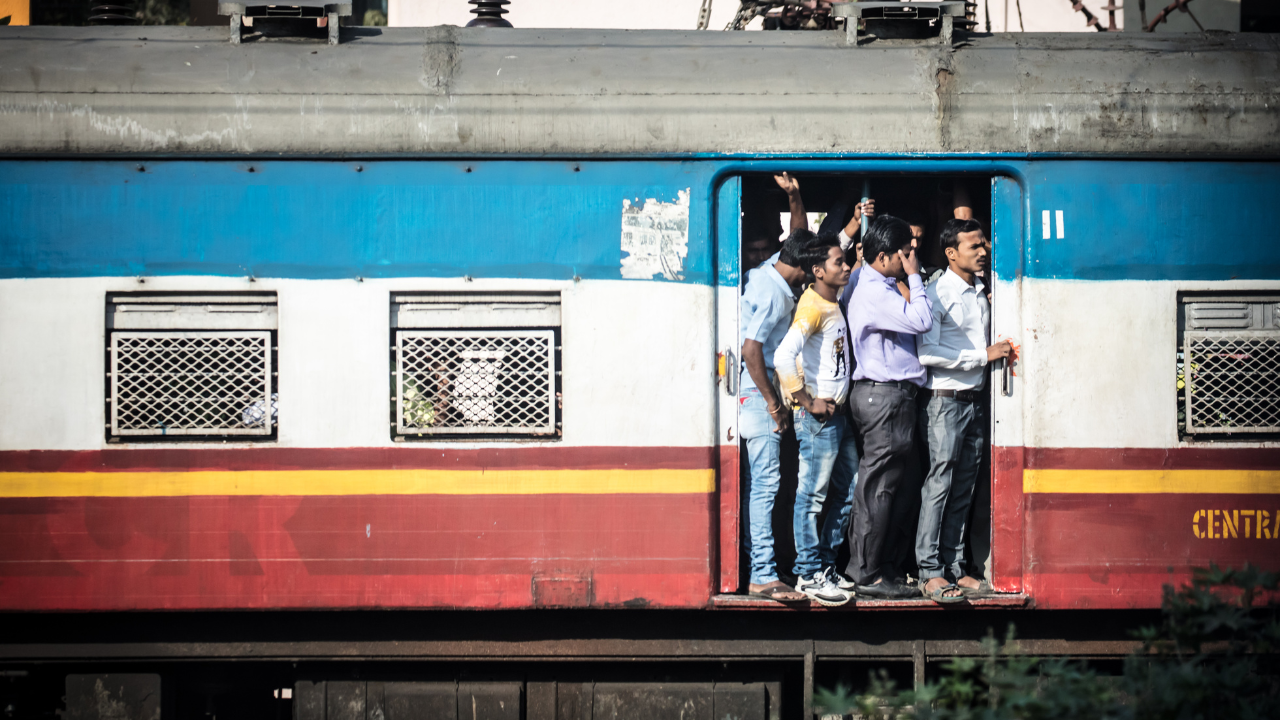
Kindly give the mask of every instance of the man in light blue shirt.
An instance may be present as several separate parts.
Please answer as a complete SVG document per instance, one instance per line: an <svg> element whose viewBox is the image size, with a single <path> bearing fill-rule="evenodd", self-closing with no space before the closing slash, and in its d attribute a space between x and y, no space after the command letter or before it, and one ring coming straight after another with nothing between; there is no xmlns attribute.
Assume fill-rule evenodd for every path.
<svg viewBox="0 0 1280 720"><path fill-rule="evenodd" d="M797 230L786 240L774 263L767 262L748 272L746 287L741 300L740 323L741 355L745 372L741 372L739 419L739 434L746 441L749 472L747 484L742 492L744 517L748 528L747 547L750 563L749 593L781 601L801 601L807 598L779 580L775 563L772 523L772 513L780 482L779 455L781 433L788 427L791 412L780 400L773 363L774 353L790 327L796 302L794 288L804 280L806 274L799 266L797 251L803 238L813 235L806 230Z"/></svg>

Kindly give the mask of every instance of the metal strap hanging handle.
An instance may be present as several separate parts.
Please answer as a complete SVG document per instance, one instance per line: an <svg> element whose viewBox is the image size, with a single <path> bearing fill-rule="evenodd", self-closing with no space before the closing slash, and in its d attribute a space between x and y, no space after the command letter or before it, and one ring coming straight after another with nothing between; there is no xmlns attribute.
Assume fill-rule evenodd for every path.
<svg viewBox="0 0 1280 720"><path fill-rule="evenodd" d="M1002 359L1001 378L1001 394L1004 396L1011 396L1011 364L1009 358Z"/></svg>

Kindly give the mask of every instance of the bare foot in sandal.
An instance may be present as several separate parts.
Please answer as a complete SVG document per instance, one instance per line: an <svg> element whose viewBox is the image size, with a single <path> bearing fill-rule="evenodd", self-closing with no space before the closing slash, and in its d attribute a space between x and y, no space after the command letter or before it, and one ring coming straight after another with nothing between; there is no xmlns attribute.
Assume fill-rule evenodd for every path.
<svg viewBox="0 0 1280 720"><path fill-rule="evenodd" d="M961 589L964 595L970 597L981 597L991 594L991 589L988 583L970 576L965 576L957 579L956 583Z"/></svg>
<svg viewBox="0 0 1280 720"><path fill-rule="evenodd" d="M951 583L944 578L938 577L929 579L921 588L922 594L937 603L944 604L963 601L964 597L962 590L958 585Z"/></svg>
<svg viewBox="0 0 1280 720"><path fill-rule="evenodd" d="M750 596L763 598L783 602L798 602L808 600L807 596L796 591L781 581L776 580L762 585L751 583L748 587Z"/></svg>

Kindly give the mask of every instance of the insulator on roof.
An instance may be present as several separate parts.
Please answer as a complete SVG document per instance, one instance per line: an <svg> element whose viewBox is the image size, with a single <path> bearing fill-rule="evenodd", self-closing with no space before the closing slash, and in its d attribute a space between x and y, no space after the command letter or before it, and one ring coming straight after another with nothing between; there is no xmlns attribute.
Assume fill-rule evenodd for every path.
<svg viewBox="0 0 1280 720"><path fill-rule="evenodd" d="M469 4L476 6L470 12L478 16L467 23L466 27L502 27L509 28L514 26L501 16L509 12L503 6L510 4L509 0L468 0Z"/></svg>

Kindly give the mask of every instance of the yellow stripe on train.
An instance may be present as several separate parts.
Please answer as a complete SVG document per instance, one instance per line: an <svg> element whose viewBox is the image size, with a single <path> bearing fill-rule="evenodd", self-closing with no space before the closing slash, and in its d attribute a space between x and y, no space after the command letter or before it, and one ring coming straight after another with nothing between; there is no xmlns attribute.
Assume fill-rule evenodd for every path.
<svg viewBox="0 0 1280 720"><path fill-rule="evenodd" d="M1026 469L1023 473L1023 493L1142 494L1280 494L1280 471L1254 470L1091 470L1069 469Z"/></svg>
<svg viewBox="0 0 1280 720"><path fill-rule="evenodd" d="M709 493L715 490L715 471L711 469L468 470L379 470L331 470L150 472L80 472L0 473L0 497L88 497L247 496L451 495L554 494L678 494Z"/></svg>

